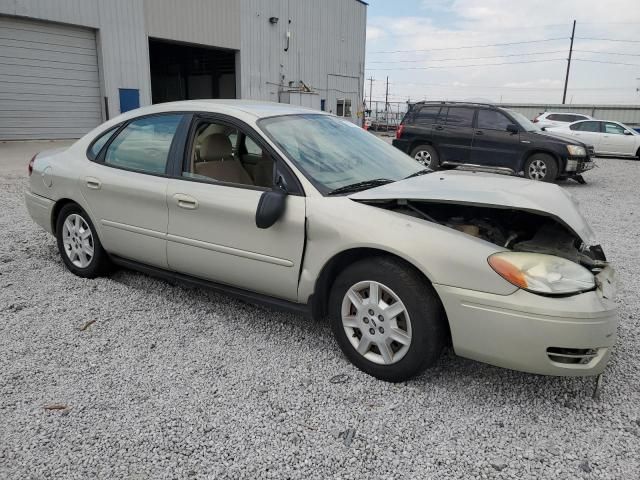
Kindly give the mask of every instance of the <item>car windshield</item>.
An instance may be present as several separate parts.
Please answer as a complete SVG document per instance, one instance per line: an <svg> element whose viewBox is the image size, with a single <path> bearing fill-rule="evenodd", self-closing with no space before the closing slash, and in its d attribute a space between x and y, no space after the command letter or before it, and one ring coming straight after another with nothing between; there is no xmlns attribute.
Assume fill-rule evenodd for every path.
<svg viewBox="0 0 640 480"><path fill-rule="evenodd" d="M381 184L403 179L424 170L424 166L391 145L349 122L330 115L314 114L288 115L263 119L259 123L260 127L323 194L327 194L338 189L346 192L352 184L355 189L365 189Z"/></svg>
<svg viewBox="0 0 640 480"><path fill-rule="evenodd" d="M541 130L538 126L533 123L526 117L520 113L512 110L507 110L517 123L526 131L539 131Z"/></svg>

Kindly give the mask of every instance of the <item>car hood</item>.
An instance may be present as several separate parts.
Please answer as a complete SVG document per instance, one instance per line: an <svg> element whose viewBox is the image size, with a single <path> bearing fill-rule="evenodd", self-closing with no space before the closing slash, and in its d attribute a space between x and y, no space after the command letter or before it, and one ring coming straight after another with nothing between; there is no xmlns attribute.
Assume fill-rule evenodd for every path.
<svg viewBox="0 0 640 480"><path fill-rule="evenodd" d="M554 127L553 131L551 128L544 131L540 131L526 132L530 135L536 136L534 138L540 137L544 137L543 140L548 142L549 140L564 144L564 145L569 144L581 146L586 146L585 143L575 138L570 136L570 134L563 134L555 129L559 127Z"/></svg>
<svg viewBox="0 0 640 480"><path fill-rule="evenodd" d="M554 218L574 232L589 246L596 245L595 235L578 209L577 203L571 195L557 185L506 176L482 173L459 171L446 171L432 173L392 183L349 195L350 199L361 202L370 202L396 200L409 200L429 202L464 204L526 211Z"/></svg>

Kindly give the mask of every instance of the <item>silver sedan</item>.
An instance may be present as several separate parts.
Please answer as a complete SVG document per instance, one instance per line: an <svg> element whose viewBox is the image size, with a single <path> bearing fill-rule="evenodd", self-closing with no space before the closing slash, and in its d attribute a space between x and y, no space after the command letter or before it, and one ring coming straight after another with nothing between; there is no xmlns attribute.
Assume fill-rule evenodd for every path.
<svg viewBox="0 0 640 480"><path fill-rule="evenodd" d="M331 115L286 105L240 101L193 101L158 105L123 114L95 129L66 150L43 152L32 158L26 202L31 217L55 237L65 266L76 275L90 278L106 274L116 265L219 290L253 301L329 319L339 346L353 363L367 373L388 381L403 381L435 363L444 347L451 346L458 355L508 368L549 375L594 375L603 372L616 337L615 283L610 265L572 198L558 186L509 177L458 171L434 172L356 126Z"/></svg>

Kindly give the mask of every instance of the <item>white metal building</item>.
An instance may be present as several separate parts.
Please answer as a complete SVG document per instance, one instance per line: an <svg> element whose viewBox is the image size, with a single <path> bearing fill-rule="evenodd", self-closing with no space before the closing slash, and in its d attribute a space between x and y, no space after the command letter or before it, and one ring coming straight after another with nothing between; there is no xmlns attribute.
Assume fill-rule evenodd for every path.
<svg viewBox="0 0 640 480"><path fill-rule="evenodd" d="M77 138L106 119L136 107L165 101L201 98L246 98L307 105L356 120L362 107L366 26L366 3L357 0L0 0L0 140Z"/></svg>

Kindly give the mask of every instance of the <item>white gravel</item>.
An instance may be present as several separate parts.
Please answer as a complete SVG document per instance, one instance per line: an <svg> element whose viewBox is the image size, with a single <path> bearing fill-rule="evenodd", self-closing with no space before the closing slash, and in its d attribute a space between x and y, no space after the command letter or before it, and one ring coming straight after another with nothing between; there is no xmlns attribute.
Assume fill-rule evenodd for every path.
<svg viewBox="0 0 640 480"><path fill-rule="evenodd" d="M23 203L24 178L0 173L0 478L406 478L545 478L640 479L640 274L640 161L599 160L600 168L586 175L589 185L564 184L579 200L621 278L619 341L606 374L601 401L591 399L594 379L543 377L513 372L446 355L438 366L412 382L394 385L380 382L357 371L340 353L326 325L256 307L211 292L186 289L131 272L119 271L110 278L83 280L64 270L53 239L30 222Z"/></svg>

